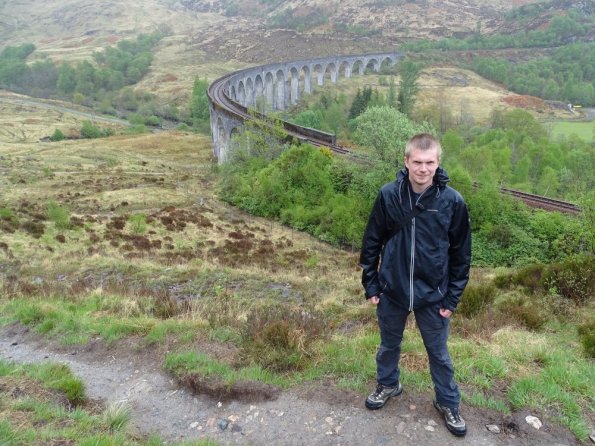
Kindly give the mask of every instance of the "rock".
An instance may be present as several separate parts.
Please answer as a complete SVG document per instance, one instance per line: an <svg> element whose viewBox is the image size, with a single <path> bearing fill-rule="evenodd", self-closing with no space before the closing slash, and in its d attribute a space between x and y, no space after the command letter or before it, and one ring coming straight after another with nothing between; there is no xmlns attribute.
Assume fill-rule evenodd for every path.
<svg viewBox="0 0 595 446"><path fill-rule="evenodd" d="M436 429L432 426L428 425L424 427L425 430L430 432L434 432L435 430Z"/></svg>
<svg viewBox="0 0 595 446"><path fill-rule="evenodd" d="M492 424L488 424L487 426L486 424L486 429L491 432L497 434L498 434L501 432L499 426Z"/></svg>
<svg viewBox="0 0 595 446"><path fill-rule="evenodd" d="M592 442L595 443L595 434L591 434L589 437Z"/></svg>
<svg viewBox="0 0 595 446"><path fill-rule="evenodd" d="M218 424L217 424L219 428L223 431L228 428L229 422L227 419L222 419L220 420L219 420Z"/></svg>
<svg viewBox="0 0 595 446"><path fill-rule="evenodd" d="M411 405L410 404L409 409L413 411L416 410L416 406L415 405Z"/></svg>
<svg viewBox="0 0 595 446"><path fill-rule="evenodd" d="M429 419L427 424L430 426L434 426L434 427L438 425L438 423L436 423L433 419Z"/></svg>
<svg viewBox="0 0 595 446"><path fill-rule="evenodd" d="M402 434L404 432L406 425L406 423L402 421L397 425L397 433Z"/></svg>
<svg viewBox="0 0 595 446"><path fill-rule="evenodd" d="M542 422L536 417L529 415L525 418L525 419L527 423L533 427L538 430L542 427Z"/></svg>
<svg viewBox="0 0 595 446"><path fill-rule="evenodd" d="M199 424L199 423L195 421L196 422L192 422L190 425L190 428L193 429L197 428Z"/></svg>

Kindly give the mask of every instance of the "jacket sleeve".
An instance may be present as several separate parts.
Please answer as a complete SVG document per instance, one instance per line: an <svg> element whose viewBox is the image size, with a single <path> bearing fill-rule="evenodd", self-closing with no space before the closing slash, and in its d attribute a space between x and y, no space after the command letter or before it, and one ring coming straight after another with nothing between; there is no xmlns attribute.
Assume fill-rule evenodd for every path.
<svg viewBox="0 0 595 446"><path fill-rule="evenodd" d="M443 303L444 308L448 309L454 312L460 300L469 279L469 274L471 259L471 230L468 211L463 199L459 196L458 200L455 202L453 216L449 230L449 277L448 290Z"/></svg>
<svg viewBox="0 0 595 446"><path fill-rule="evenodd" d="M387 232L386 225L386 214L382 192L379 192L370 215L364 234L360 256L360 265L362 269L362 284L364 288L366 299L378 295L381 290L378 278L378 266L380 261L380 257Z"/></svg>

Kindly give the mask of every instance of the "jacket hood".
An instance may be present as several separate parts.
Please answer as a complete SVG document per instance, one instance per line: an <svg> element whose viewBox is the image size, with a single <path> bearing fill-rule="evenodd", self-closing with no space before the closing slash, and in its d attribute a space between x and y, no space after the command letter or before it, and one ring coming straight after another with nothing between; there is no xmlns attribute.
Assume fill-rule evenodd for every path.
<svg viewBox="0 0 595 446"><path fill-rule="evenodd" d="M438 167L433 178L433 182L430 187L436 186L437 188L436 193L438 197L440 195L440 191L444 189L444 188L450 180L446 171L442 167ZM396 180L398 189L399 201L401 201L401 193L404 187L407 183L409 172L407 168L403 168L397 172L396 176Z"/></svg>

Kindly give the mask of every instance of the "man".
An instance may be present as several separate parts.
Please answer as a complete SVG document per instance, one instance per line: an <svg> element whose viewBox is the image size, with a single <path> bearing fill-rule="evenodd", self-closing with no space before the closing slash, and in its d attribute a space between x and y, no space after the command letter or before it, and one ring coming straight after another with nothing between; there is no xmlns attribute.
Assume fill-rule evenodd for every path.
<svg viewBox="0 0 595 446"><path fill-rule="evenodd" d="M454 379L454 369L447 347L449 319L455 310L468 281L471 255L471 233L467 208L460 194L446 184L449 180L445 171L440 168L441 144L430 134L417 134L406 143L404 160L405 168L398 173L396 181L383 186L378 194L365 231L359 263L363 269L362 280L366 297L376 308L381 340L376 357L377 367L377 389L366 398L366 407L373 410L383 407L389 398L399 395L402 391L398 365L403 334L408 314L413 312L429 358L429 366L435 392L434 406L443 415L448 430L458 436L466 435L466 425L459 412L460 394Z"/></svg>

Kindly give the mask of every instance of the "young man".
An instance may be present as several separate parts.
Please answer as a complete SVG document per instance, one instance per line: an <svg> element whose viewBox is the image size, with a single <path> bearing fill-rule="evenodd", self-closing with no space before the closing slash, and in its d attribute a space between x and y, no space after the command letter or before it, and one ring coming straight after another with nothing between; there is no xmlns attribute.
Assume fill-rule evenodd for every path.
<svg viewBox="0 0 595 446"><path fill-rule="evenodd" d="M429 366L435 392L434 406L443 415L449 431L458 436L466 435L466 425L459 412L460 394L454 379L454 369L447 347L449 319L455 310L468 281L471 255L471 233L468 213L464 200L458 192L447 185L448 179L445 171L440 168L441 146L435 138L428 134L417 134L406 144L404 162L406 168L398 172L396 181L383 186L378 194L365 231L359 263L363 269L362 280L366 297L376 308L381 340L376 357L377 367L377 389L366 398L366 407L373 410L383 407L389 398L399 395L402 391L398 366L404 329L408 315L413 312L429 358Z"/></svg>

